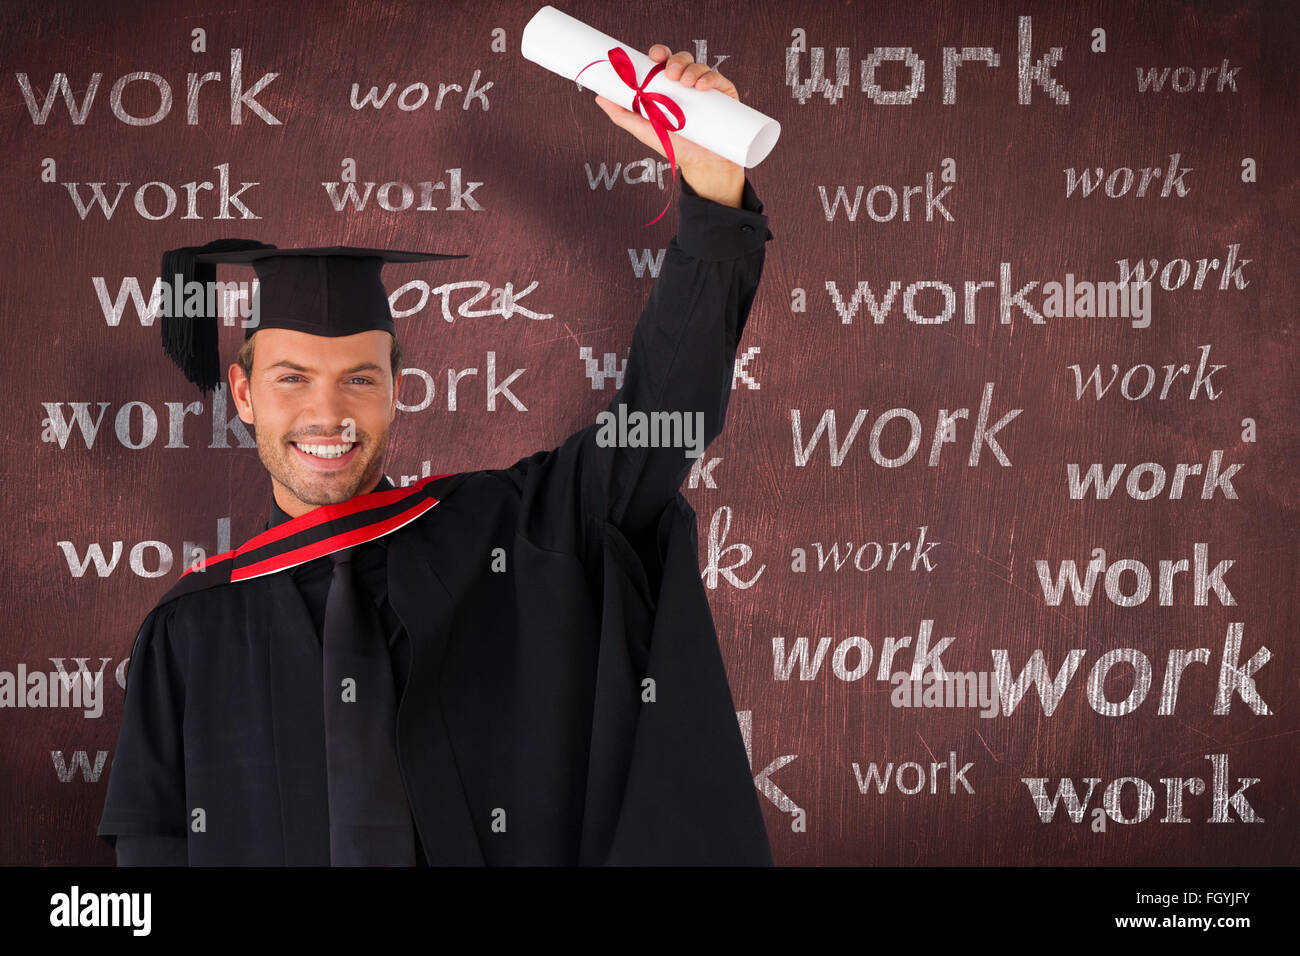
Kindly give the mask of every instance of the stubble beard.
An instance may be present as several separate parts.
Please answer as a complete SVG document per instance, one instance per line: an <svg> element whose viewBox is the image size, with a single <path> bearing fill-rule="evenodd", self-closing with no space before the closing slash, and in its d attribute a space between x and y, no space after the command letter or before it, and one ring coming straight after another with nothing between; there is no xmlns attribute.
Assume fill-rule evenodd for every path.
<svg viewBox="0 0 1300 956"><path fill-rule="evenodd" d="M387 431L374 440L366 433L356 432L358 463L346 471L333 474L312 475L305 470L310 466L294 460L298 453L287 438L264 436L260 431L256 434L259 457L269 473L301 502L315 506L341 503L349 500L378 480L382 470L382 464L387 442ZM322 436L304 436L298 440L305 441ZM349 475L357 476L349 481Z"/></svg>

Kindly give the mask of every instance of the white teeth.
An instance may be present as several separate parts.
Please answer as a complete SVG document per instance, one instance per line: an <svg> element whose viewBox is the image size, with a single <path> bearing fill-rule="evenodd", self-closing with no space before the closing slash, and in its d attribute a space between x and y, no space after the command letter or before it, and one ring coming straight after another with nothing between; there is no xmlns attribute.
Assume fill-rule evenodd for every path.
<svg viewBox="0 0 1300 956"><path fill-rule="evenodd" d="M305 445L294 442L295 446L305 453L324 459L338 458L347 453L354 447L355 443L324 445Z"/></svg>

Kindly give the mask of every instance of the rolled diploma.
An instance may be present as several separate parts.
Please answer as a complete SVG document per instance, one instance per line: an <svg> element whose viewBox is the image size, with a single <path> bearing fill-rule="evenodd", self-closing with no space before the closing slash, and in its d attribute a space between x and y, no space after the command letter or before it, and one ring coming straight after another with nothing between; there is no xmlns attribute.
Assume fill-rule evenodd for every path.
<svg viewBox="0 0 1300 956"><path fill-rule="evenodd" d="M630 110L635 90L623 82L608 62L608 51L617 45L628 54L639 83L656 64L647 55L613 39L586 24L548 5L541 8L529 21L522 34L520 52L526 58L572 81L585 65L595 60L605 61L589 67L576 82ZM681 108L686 120L678 135L746 168L756 166L769 154L780 134L780 123L717 90L699 90L668 79L661 70L644 90L668 95ZM670 127L677 121L668 113ZM658 109L652 103L646 109Z"/></svg>

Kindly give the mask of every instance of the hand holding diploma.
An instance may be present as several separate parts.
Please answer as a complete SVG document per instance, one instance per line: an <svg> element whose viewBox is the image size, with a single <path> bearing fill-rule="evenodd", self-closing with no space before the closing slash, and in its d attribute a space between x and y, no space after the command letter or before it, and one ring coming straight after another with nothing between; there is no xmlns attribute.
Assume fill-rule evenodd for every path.
<svg viewBox="0 0 1300 956"><path fill-rule="evenodd" d="M700 196L734 208L740 208L745 174L743 167L670 131L668 135L671 140L674 154L683 176ZM655 63L666 62L663 74L667 79L678 81L685 87L703 90L715 89L739 102L740 98L734 84L719 72L693 60L693 55L685 50L673 54L665 45L655 44L647 52ZM598 94L594 99L615 124L631 133L638 139L666 158L666 154L650 122L638 113L626 109Z"/></svg>
<svg viewBox="0 0 1300 956"><path fill-rule="evenodd" d="M745 168L757 165L769 154L780 134L779 122L741 102L733 83L721 74L695 62L689 52L674 53L662 44L653 45L647 55L552 7L544 6L528 22L521 37L520 52L524 57L599 94L595 100L615 122L671 162L675 183L679 163L687 183L702 197L737 208L743 194ZM669 208L665 207L648 225L658 221Z"/></svg>

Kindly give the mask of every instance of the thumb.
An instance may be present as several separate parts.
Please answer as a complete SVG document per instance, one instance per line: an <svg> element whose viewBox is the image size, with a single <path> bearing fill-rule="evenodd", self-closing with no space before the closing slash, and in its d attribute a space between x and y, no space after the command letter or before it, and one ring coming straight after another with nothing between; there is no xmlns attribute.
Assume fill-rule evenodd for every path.
<svg viewBox="0 0 1300 956"><path fill-rule="evenodd" d="M613 101L597 94L595 101L616 125L634 135L639 141L664 155L662 147L651 123L636 112L623 108Z"/></svg>
<svg viewBox="0 0 1300 956"><path fill-rule="evenodd" d="M645 120L633 111L624 108L613 101L601 95L595 95L595 101L613 121L624 128L630 128L627 119L631 118Z"/></svg>

